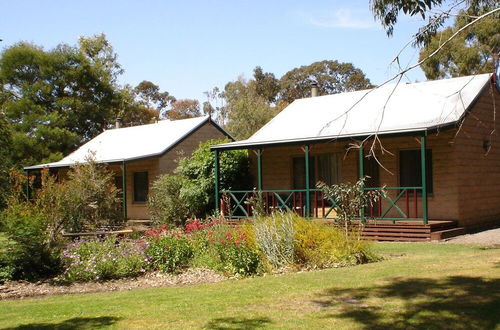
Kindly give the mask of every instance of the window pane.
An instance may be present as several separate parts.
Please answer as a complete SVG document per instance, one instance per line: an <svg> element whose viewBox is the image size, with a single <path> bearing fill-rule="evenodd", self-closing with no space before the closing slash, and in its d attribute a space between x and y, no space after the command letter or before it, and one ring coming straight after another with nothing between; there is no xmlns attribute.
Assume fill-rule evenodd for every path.
<svg viewBox="0 0 500 330"><path fill-rule="evenodd" d="M137 202L145 202L147 201L148 191L148 172L134 172L134 201Z"/></svg>
<svg viewBox="0 0 500 330"><path fill-rule="evenodd" d="M293 160L293 189L305 189L305 157L294 157ZM316 179L315 178L315 161L314 157L309 157L309 162L310 187L311 188L315 188Z"/></svg>
<svg viewBox="0 0 500 330"><path fill-rule="evenodd" d="M322 181L329 185L336 184L340 183L340 175L341 159L338 154L334 153L326 154L317 156L318 162L318 181Z"/></svg>
<svg viewBox="0 0 500 330"><path fill-rule="evenodd" d="M400 185L403 187L419 187L422 185L421 180L422 173L421 170L421 150L404 150L400 152ZM428 193L433 193L433 185L432 162L432 153L431 149L426 149L426 164L427 176L426 180L427 190Z"/></svg>

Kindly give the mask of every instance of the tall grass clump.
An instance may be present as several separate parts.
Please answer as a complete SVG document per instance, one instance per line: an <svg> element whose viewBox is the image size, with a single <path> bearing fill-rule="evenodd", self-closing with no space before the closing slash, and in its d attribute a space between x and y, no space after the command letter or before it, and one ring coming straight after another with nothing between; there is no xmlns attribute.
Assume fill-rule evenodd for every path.
<svg viewBox="0 0 500 330"><path fill-rule="evenodd" d="M270 216L255 219L253 225L256 244L261 251L268 264L277 269L292 265L309 268L322 268L352 265L373 261L378 258L370 252L368 242L362 240L359 232L352 230L346 233L340 228L328 223L305 219L293 213L276 213Z"/></svg>
<svg viewBox="0 0 500 330"><path fill-rule="evenodd" d="M254 232L257 245L268 261L273 267L280 268L294 263L295 259L295 254L294 243L295 239L294 216L292 213L283 214L275 213L270 216L257 218L254 224Z"/></svg>

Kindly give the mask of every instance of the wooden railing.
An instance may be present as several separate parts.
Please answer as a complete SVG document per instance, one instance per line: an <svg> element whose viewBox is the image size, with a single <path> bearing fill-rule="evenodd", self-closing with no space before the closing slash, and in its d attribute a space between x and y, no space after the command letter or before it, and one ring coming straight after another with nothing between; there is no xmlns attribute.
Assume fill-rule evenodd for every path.
<svg viewBox="0 0 500 330"><path fill-rule="evenodd" d="M420 199L422 190L422 187L386 187L382 188L378 187L376 188L364 188L368 193L370 197L370 203L361 216L363 218L379 220L399 221L418 220L423 220L422 204Z"/></svg>
<svg viewBox="0 0 500 330"><path fill-rule="evenodd" d="M237 218L245 218L252 217L257 203L261 204L261 211L265 214L270 214L274 212L293 212L305 217L324 218L332 218L336 216L336 209L337 203L332 199L325 196L321 189L296 189L294 190L224 190L220 192L220 210L226 217ZM363 221L368 220L404 221L413 220L424 220L422 210L421 195L422 187L379 187L375 188L363 188L368 192L371 202L361 213L359 219Z"/></svg>

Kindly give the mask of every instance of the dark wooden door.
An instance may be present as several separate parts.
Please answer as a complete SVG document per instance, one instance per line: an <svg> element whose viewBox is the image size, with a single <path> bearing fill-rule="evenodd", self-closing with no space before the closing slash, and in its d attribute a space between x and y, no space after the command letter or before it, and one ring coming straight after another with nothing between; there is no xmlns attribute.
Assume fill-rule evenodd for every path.
<svg viewBox="0 0 500 330"><path fill-rule="evenodd" d="M365 182L365 187L369 188L373 188L380 187L380 167L377 161L374 157L364 158L364 172L365 176L369 176ZM365 210L365 216L370 217L378 217L381 215L380 204L380 200L372 204L374 205L368 206Z"/></svg>

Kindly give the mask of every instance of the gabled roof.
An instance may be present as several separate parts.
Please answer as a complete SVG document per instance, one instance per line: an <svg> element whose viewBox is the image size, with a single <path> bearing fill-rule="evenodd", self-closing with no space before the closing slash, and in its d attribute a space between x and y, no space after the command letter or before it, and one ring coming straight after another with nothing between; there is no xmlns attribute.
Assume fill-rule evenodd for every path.
<svg viewBox="0 0 500 330"><path fill-rule="evenodd" d="M231 149L256 147L276 144L321 141L354 137L364 137L376 134L392 134L424 131L443 127L457 123L490 83L493 74L478 75L408 84L402 83L385 85L378 88L295 100L268 123L248 139L211 147L215 149Z"/></svg>
<svg viewBox="0 0 500 330"><path fill-rule="evenodd" d="M102 163L109 163L136 160L151 157L159 156L165 153L206 123L210 121L214 125L226 135L231 136L215 123L207 116L194 118L172 121L168 120L164 120L151 124L107 130L97 136L83 145L75 151L58 162L25 167L26 170L37 169L49 167L50 168L67 167L79 163L85 162L87 158L92 152L96 161Z"/></svg>

